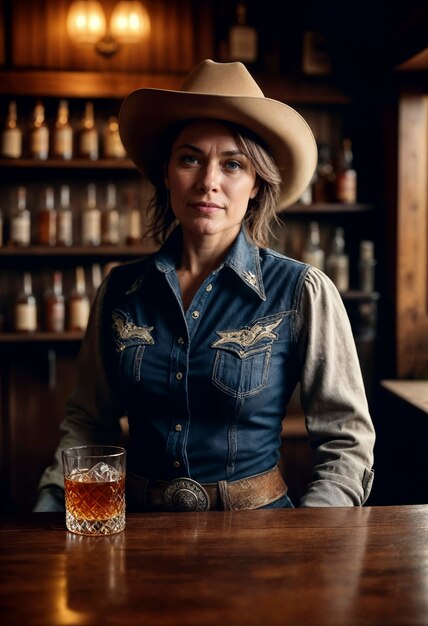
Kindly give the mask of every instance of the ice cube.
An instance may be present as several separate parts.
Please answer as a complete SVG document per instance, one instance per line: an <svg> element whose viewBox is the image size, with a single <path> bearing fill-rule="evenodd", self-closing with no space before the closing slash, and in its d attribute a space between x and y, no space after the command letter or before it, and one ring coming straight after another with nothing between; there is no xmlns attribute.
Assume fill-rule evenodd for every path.
<svg viewBox="0 0 428 626"><path fill-rule="evenodd" d="M104 462L100 462L95 465L88 471L86 475L93 481L100 482L107 482L118 481L120 478L120 473L113 467Z"/></svg>
<svg viewBox="0 0 428 626"><path fill-rule="evenodd" d="M91 477L87 475L89 471L88 468L73 468L70 473L69 478L74 481L79 482L91 482Z"/></svg>

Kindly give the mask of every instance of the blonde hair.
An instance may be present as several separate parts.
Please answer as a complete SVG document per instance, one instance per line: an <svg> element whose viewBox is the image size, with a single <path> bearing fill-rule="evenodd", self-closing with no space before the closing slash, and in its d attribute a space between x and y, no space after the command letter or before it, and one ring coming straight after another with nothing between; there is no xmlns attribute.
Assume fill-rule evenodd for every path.
<svg viewBox="0 0 428 626"><path fill-rule="evenodd" d="M256 136L245 128L233 123L220 121L230 128L233 133L239 149L250 159L255 169L259 188L256 197L249 200L248 207L244 220L246 231L252 241L260 247L268 247L271 231L271 226L274 221L278 221L277 210L279 206L281 177L278 167L268 147ZM163 174L170 157L171 148L176 138L183 128L193 120L188 120L175 125L169 129L164 137L159 154L159 178L154 182L155 192L149 204L149 219L147 235L154 238L158 243L163 243L176 224L176 219L169 202L169 192L165 185Z"/></svg>

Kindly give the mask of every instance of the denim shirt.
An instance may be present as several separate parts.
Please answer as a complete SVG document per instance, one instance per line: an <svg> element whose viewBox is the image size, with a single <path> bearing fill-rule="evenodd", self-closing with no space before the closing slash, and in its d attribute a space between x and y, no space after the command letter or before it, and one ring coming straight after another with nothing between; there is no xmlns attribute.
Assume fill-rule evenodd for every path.
<svg viewBox="0 0 428 626"><path fill-rule="evenodd" d="M201 285L186 312L183 306L176 270L181 254L181 229L176 229L161 250L146 259L114 268L98 293L79 357L77 385L68 403L60 447L85 443L107 443L117 440L119 416L127 414L129 426L128 468L137 474L167 480L186 475L202 483L238 479L268 470L278 463L282 424L292 392L300 381L310 441L317 451L313 480L301 506L361 505L368 496L372 478L371 470L374 435L351 331L340 296L326 276L304 264L251 244L243 228L226 259ZM40 485L60 484L58 465L46 471ZM328 381L334 373L337 348L345 353L337 360L347 362L333 385ZM333 337L329 346L318 341L319 324L325 325L320 334Z"/></svg>

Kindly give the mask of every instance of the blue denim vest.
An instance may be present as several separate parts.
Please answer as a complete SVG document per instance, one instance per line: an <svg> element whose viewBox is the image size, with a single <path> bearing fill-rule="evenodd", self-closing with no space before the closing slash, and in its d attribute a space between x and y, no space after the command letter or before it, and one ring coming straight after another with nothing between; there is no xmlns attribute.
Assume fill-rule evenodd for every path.
<svg viewBox="0 0 428 626"><path fill-rule="evenodd" d="M175 270L181 253L181 232L178 228L157 253L143 260L116 268L112 272L106 316L108 335L106 349L108 356L110 379L115 386L121 404L129 419L130 443L128 462L129 469L143 476L169 480L181 476L188 476L200 482L238 479L268 470L278 462L282 422L290 396L299 378L300 368L296 353L297 336L296 315L307 266L268 249L261 249L250 243L243 228L226 259L202 284L187 311L183 310L180 289Z"/></svg>

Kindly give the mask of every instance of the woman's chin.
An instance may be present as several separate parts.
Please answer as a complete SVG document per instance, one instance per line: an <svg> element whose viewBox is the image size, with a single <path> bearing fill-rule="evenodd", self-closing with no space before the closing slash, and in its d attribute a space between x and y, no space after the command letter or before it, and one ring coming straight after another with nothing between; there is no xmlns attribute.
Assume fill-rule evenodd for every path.
<svg viewBox="0 0 428 626"><path fill-rule="evenodd" d="M206 218L193 221L190 223L182 223L183 230L186 231L193 236L203 237L208 236L224 235L228 237L237 235L240 229L240 224L225 224L223 221L217 220L204 219Z"/></svg>

